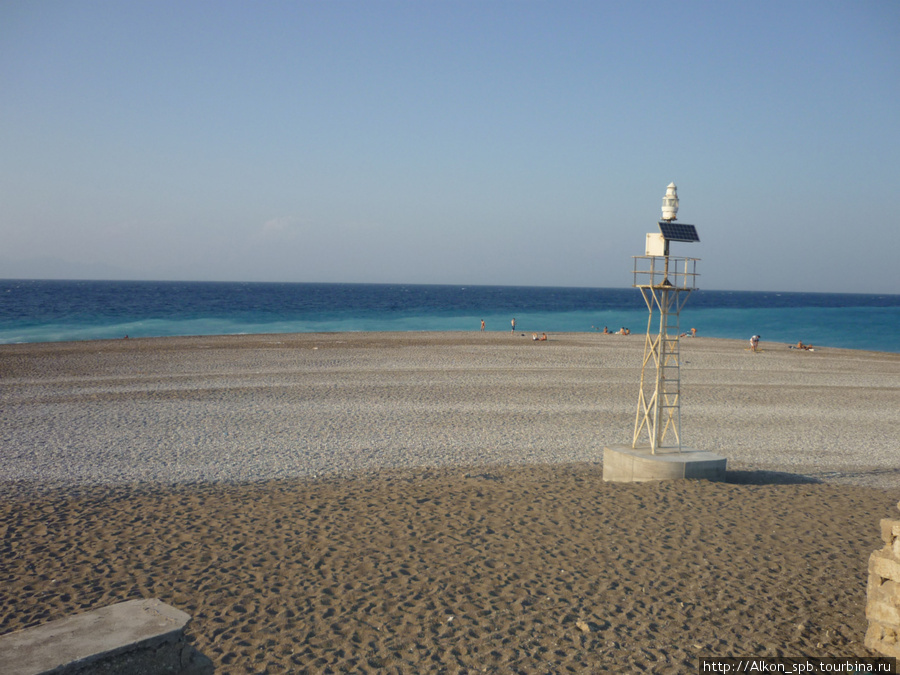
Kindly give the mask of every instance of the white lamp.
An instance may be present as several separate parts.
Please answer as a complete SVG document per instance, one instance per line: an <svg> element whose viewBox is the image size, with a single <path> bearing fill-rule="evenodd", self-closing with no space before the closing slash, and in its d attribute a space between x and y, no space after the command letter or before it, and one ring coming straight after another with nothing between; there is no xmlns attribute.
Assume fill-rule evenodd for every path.
<svg viewBox="0 0 900 675"><path fill-rule="evenodd" d="M674 182L669 184L662 202L662 220L667 221L672 221L676 219L679 201L677 195L677 188Z"/></svg>

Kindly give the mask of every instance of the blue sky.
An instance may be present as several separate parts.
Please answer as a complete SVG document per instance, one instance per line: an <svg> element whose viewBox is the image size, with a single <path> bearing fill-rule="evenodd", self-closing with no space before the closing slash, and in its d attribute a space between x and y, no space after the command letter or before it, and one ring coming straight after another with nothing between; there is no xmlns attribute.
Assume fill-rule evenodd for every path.
<svg viewBox="0 0 900 675"><path fill-rule="evenodd" d="M530 0L267 2L160 1L74 2L5 0L0 9L0 277L113 278L208 280L438 283L622 287L631 285L631 256L643 254L645 233L655 231L667 183L679 185L680 221L697 224L701 243L676 245L672 253L700 258L701 289L899 292L900 81L900 2L541 2Z"/></svg>

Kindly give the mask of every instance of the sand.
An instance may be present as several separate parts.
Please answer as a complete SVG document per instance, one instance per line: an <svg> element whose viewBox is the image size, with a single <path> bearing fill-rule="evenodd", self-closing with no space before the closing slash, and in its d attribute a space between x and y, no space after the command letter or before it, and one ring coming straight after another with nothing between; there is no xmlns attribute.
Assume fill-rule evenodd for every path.
<svg viewBox="0 0 900 675"><path fill-rule="evenodd" d="M729 481L621 485L602 482L602 446L631 441L643 338L566 333L541 344L509 333L403 333L175 338L0 346L0 634L126 599L156 597L194 616L187 630L194 645L226 673L329 672L696 672L699 656L774 655L875 656L863 646L867 557L880 545L878 519L897 516L900 355L828 349L802 352L768 342L754 355L740 342L698 338L682 341L682 432L687 444L729 457Z"/></svg>

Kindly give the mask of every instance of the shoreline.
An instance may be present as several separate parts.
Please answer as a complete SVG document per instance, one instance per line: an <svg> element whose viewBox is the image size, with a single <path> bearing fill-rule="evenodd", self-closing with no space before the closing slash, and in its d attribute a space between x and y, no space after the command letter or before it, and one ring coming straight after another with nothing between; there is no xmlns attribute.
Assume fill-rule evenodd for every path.
<svg viewBox="0 0 900 675"><path fill-rule="evenodd" d="M511 336L511 331L494 329L483 332L476 329L456 330L435 330L423 329L398 331L382 330L361 330L297 332L223 333L149 336L132 337L128 336L109 338L89 338L81 340L29 341L0 343L0 348L61 347L72 345L107 343L116 344L122 341L150 343L160 341L180 341L256 338L276 341L280 338L292 339L308 336L392 336L396 337L409 336L469 336L476 335ZM843 353L878 354L889 356L900 356L900 351L891 351L823 345L819 346L813 345L812 352L823 351ZM747 343L748 339L698 335L694 338L687 334L682 340L694 339L707 342L717 342L741 345ZM604 334L598 330L591 331L579 330L551 332L557 337L568 336L589 336L622 337L615 333ZM776 349L794 349L793 345L783 341L767 340L759 344ZM530 330L522 331L517 329L513 335L526 339L534 331ZM623 337L644 338L646 334L637 331ZM546 331L535 331L541 333Z"/></svg>

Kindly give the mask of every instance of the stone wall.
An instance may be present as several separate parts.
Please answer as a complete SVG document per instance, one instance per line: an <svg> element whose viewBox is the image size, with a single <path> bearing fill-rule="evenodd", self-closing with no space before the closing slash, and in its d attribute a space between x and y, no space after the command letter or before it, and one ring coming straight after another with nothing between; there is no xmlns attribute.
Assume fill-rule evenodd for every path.
<svg viewBox="0 0 900 675"><path fill-rule="evenodd" d="M881 536L885 547L872 553L869 560L866 614L869 624L865 639L866 647L890 657L900 657L900 520L890 519L881 519Z"/></svg>

